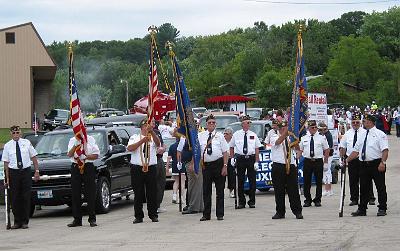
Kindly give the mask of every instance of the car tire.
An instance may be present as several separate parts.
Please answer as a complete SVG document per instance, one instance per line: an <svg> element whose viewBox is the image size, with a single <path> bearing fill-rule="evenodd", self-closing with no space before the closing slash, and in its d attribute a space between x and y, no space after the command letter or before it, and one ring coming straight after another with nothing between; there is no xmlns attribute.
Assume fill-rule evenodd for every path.
<svg viewBox="0 0 400 251"><path fill-rule="evenodd" d="M108 213L110 209L111 201L111 196L110 185L108 181L105 177L99 177L97 184L96 201L96 213L101 214Z"/></svg>
<svg viewBox="0 0 400 251"><path fill-rule="evenodd" d="M266 192L270 190L270 188L259 188L258 190L262 192Z"/></svg>

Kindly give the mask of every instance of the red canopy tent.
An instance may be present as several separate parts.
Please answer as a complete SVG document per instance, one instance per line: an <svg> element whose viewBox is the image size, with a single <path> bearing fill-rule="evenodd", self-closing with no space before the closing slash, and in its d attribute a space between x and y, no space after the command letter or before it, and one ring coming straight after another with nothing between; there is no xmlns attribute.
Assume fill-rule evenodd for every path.
<svg viewBox="0 0 400 251"><path fill-rule="evenodd" d="M158 91L158 93L154 102L155 118L157 121L161 119L168 111L173 111L176 109L176 105L175 98L173 95L169 95ZM147 114L148 100L148 95L147 95L134 103L134 108L130 109L130 113L138 113Z"/></svg>
<svg viewBox="0 0 400 251"><path fill-rule="evenodd" d="M207 99L207 103L233 103L238 102L240 103L253 101L256 99L243 96L235 95L226 95L224 96L218 96L212 97Z"/></svg>

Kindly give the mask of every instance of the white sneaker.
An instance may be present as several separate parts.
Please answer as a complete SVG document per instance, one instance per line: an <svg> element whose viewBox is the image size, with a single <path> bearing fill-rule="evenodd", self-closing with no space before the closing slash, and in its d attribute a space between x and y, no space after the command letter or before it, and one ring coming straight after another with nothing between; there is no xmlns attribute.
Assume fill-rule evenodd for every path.
<svg viewBox="0 0 400 251"><path fill-rule="evenodd" d="M172 199L172 203L176 204L177 202L177 195L175 194L173 194Z"/></svg>
<svg viewBox="0 0 400 251"><path fill-rule="evenodd" d="M329 192L330 191L323 191L322 194L322 196L328 196Z"/></svg>
<svg viewBox="0 0 400 251"><path fill-rule="evenodd" d="M333 190L329 190L331 191L328 191L328 196L333 196L334 194Z"/></svg>
<svg viewBox="0 0 400 251"><path fill-rule="evenodd" d="M230 198L234 198L235 196L235 192L233 189L230 193Z"/></svg>

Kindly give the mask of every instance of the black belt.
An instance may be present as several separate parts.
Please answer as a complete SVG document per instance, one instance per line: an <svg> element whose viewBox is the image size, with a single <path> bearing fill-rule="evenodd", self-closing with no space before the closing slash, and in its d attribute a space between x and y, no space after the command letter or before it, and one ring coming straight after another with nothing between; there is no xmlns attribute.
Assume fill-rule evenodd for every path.
<svg viewBox="0 0 400 251"><path fill-rule="evenodd" d="M223 158L222 157L218 159L217 160L208 162L204 162L205 165L212 165L217 163L223 161Z"/></svg>
<svg viewBox="0 0 400 251"><path fill-rule="evenodd" d="M305 160L312 161L313 162L322 161L322 158L305 158Z"/></svg>
<svg viewBox="0 0 400 251"><path fill-rule="evenodd" d="M369 161L359 161L363 164L366 165L370 165L375 164L381 162L381 158L377 159L376 159Z"/></svg>
<svg viewBox="0 0 400 251"><path fill-rule="evenodd" d="M247 159L245 160L252 158L256 157L255 156L255 154L249 155L243 155L237 154L235 155L236 159L241 159L239 160Z"/></svg>

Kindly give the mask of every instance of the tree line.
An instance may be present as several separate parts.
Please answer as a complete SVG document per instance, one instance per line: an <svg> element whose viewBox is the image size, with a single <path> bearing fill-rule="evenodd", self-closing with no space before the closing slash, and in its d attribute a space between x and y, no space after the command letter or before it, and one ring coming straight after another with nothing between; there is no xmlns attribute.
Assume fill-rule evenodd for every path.
<svg viewBox="0 0 400 251"><path fill-rule="evenodd" d="M253 27L244 29L239 28L215 35L182 37L176 27L169 23L162 24L157 34L157 39L161 62L158 66L160 90L168 92L163 79L172 82L172 74L165 42L172 41L191 97L197 106L204 106L208 97L219 95L239 95L249 92L256 91L258 99L252 106L272 108L289 106L293 82L297 41L297 32L301 23L307 28L303 33L304 54L307 76L319 76L308 81L309 92L327 92L328 102L364 106L374 100L381 106L399 105L400 79L400 7L393 7L386 11L369 14L359 11L345 13L339 18L326 22L314 19L304 20L296 20L278 26L268 25L262 21L255 22ZM126 85L128 85L129 106L133 107L134 102L147 94L149 49L150 37L148 35L142 38L136 38L125 41L97 41L84 42L74 41L75 65L75 74L82 106L85 111L93 111L101 105L125 109L126 105ZM68 107L68 81L67 48L65 42L54 42L47 47L58 67L54 84L56 107ZM165 69L165 74L161 73L161 68Z"/></svg>

